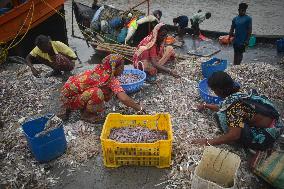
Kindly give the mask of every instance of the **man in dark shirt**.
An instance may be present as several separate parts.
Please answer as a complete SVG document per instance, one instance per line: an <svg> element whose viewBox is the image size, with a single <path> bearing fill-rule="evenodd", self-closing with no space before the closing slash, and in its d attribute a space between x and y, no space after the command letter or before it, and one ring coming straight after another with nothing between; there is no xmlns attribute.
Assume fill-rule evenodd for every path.
<svg viewBox="0 0 284 189"><path fill-rule="evenodd" d="M178 32L179 40L184 43L184 38L183 40L185 33L186 33L185 28L188 27L188 22L189 20L187 16L181 15L183 16L180 16L176 18L173 19L174 26L178 25Z"/></svg>
<svg viewBox="0 0 284 189"><path fill-rule="evenodd" d="M252 19L250 16L246 15L246 11L248 7L249 6L245 3L241 3L240 2L238 12L239 10L239 15L235 17L232 21L231 30L230 28L229 36L232 37L234 32L235 32L233 45L234 49L234 65L238 65L241 64L243 58L243 54L245 51L245 49L249 42L250 36L252 32Z"/></svg>

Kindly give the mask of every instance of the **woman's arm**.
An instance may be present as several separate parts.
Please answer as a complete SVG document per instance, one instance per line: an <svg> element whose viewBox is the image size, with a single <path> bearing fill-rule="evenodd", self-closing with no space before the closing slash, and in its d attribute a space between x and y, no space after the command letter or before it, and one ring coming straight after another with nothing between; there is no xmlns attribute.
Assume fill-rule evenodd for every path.
<svg viewBox="0 0 284 189"><path fill-rule="evenodd" d="M158 70L169 74L170 75L171 75L177 78L180 77L178 73L175 71L171 69L165 67L165 66L158 64L158 62L157 58L152 58L151 61L152 65Z"/></svg>
<svg viewBox="0 0 284 189"><path fill-rule="evenodd" d="M242 128L238 127L229 127L229 132L219 137L211 139L201 138L203 139L195 139L191 141L192 144L209 145L213 145L228 144L236 141L240 138L241 134L241 132Z"/></svg>
<svg viewBox="0 0 284 189"><path fill-rule="evenodd" d="M201 103L197 105L197 109L201 111L207 109L209 109L216 112L219 111L219 106L214 104Z"/></svg>
<svg viewBox="0 0 284 189"><path fill-rule="evenodd" d="M116 95L119 100L125 105L128 107L130 107L136 110L137 111L143 111L143 107L142 106L138 104L124 92L118 92L120 93L116 93L118 94Z"/></svg>

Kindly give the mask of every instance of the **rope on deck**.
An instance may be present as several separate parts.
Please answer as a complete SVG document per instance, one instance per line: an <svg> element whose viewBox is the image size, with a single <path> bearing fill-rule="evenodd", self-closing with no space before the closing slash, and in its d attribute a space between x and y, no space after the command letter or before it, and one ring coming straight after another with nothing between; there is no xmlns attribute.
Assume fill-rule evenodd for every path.
<svg viewBox="0 0 284 189"><path fill-rule="evenodd" d="M16 35L12 41L7 48L6 44L4 42L0 42L0 58L0 64L2 64L6 59L8 55L8 51L18 45L25 37L29 30L30 30L33 18L34 12L34 3L32 0L31 5L31 7L30 7L26 17L24 21ZM24 34L19 40L20 41L15 42L15 40L16 40L23 29L29 17L30 17L30 21L28 25L28 27ZM1 47L1 46L5 46L3 47Z"/></svg>

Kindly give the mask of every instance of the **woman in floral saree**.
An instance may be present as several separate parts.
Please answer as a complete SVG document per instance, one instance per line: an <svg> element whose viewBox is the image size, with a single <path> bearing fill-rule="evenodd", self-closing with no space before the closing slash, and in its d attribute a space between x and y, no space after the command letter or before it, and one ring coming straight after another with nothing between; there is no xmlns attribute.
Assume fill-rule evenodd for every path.
<svg viewBox="0 0 284 189"><path fill-rule="evenodd" d="M170 69L165 67L166 66L163 65L172 60L174 60L175 56L175 54L174 50L172 46L165 46L165 45L164 41L167 36L167 30L166 26L162 23L158 23L155 27L151 33L151 34L144 38L139 44L136 51L135 52L133 58L133 63L135 68L144 69L147 74L147 80L154 80L155 77L158 71L162 71L168 73L173 76L175 77L179 77L179 76L176 71Z"/></svg>
<svg viewBox="0 0 284 189"><path fill-rule="evenodd" d="M115 54L111 54L103 59L103 63L98 65L92 70L88 70L78 75L70 77L63 87L62 92L62 99L64 104L65 110L62 118L68 118L68 117L72 110L81 110L81 119L92 122L101 121L104 117L104 102L110 100L113 94L125 105L139 111L143 110L142 106L138 104L131 98L126 94L121 86L119 81L116 77L122 74L124 67L124 61L122 56Z"/></svg>
<svg viewBox="0 0 284 189"><path fill-rule="evenodd" d="M279 114L272 103L267 97L260 95L254 90L249 93L243 93L239 92L240 86L236 83L233 80L226 72L215 72L208 80L208 85L214 92L218 96L224 99L219 106L212 104L202 104L197 106L199 110L209 109L218 113L215 116L218 125L225 134L219 137L211 139L202 138L193 140L192 143L209 145L228 144L232 142L236 142L242 144L244 147L256 150L265 150L272 147L273 144L280 135L283 127L280 121Z"/></svg>

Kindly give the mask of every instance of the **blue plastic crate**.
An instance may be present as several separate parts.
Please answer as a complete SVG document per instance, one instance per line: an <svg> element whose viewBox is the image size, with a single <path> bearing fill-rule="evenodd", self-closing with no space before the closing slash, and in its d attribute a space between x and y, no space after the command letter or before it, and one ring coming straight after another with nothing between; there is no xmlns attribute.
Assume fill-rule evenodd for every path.
<svg viewBox="0 0 284 189"><path fill-rule="evenodd" d="M214 57L214 58L211 59L207 61L202 63L201 65L202 69L202 73L205 78L209 78L214 72L218 71L222 71L226 70L227 66L227 60L222 60ZM213 64L217 61L221 61L217 64Z"/></svg>
<svg viewBox="0 0 284 189"><path fill-rule="evenodd" d="M277 43L277 51L280 52L284 52L284 39L281 39L277 40L276 45Z"/></svg>
<svg viewBox="0 0 284 189"><path fill-rule="evenodd" d="M134 83L125 84L121 84L121 85L127 94L133 93L139 91L142 87L146 78L146 74L145 72L138 69L125 69L123 73L124 74L130 73L138 75L140 75L142 79L141 79L138 81Z"/></svg>
<svg viewBox="0 0 284 189"><path fill-rule="evenodd" d="M46 162L56 158L63 154L66 150L67 144L62 124L57 128L53 130L52 130L44 135L43 136L35 137L36 134L44 130L46 122L53 116L51 115L47 115L38 118L27 120L22 126L25 135L28 143L28 145L36 160L40 162Z"/></svg>
<svg viewBox="0 0 284 189"><path fill-rule="evenodd" d="M213 104L219 104L222 100L223 99L217 96L214 96L210 94L209 93L209 89L207 81L207 79L203 79L203 80L199 82L199 92L201 97L206 103Z"/></svg>

